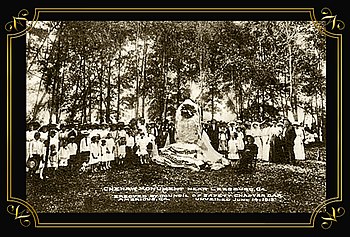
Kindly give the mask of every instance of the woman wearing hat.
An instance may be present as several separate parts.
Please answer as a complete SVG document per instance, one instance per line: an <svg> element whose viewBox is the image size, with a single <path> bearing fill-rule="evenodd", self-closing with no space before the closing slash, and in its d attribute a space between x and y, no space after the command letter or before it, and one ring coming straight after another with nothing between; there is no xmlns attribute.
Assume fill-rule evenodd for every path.
<svg viewBox="0 0 350 237"><path fill-rule="evenodd" d="M261 124L261 131L262 149L262 160L268 162L269 160L270 140L269 142L270 136L270 127L268 123L266 122L265 122Z"/></svg>
<svg viewBox="0 0 350 237"><path fill-rule="evenodd" d="M261 137L262 133L261 135L260 123L256 122L253 122L251 125L250 135L253 137L258 148L258 153L256 158L259 160L261 160L262 159L263 151L262 152L263 149Z"/></svg>
<svg viewBox="0 0 350 237"><path fill-rule="evenodd" d="M295 159L298 160L305 160L305 150L304 146L305 136L304 130L301 125L302 124L295 123L294 125L295 127L296 137L294 141L294 147Z"/></svg>
<svg viewBox="0 0 350 237"><path fill-rule="evenodd" d="M281 123L277 123L277 121L275 121L274 120L273 125L270 130L271 134L270 140L270 144L269 161L275 163L280 163L284 155L283 145L282 136L283 124Z"/></svg>

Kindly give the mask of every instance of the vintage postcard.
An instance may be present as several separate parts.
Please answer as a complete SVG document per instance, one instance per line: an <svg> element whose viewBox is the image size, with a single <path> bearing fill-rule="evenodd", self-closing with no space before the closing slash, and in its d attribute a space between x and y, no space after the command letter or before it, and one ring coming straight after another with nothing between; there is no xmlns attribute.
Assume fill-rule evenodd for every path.
<svg viewBox="0 0 350 237"><path fill-rule="evenodd" d="M343 33L346 29L345 21L331 7L285 8L91 8L38 8L17 10L5 25L7 49L7 107L6 111L7 141L6 171L7 181L7 219L13 219L22 227L47 228L120 228L124 227L179 228L265 228L332 229L344 224L342 220L346 210L343 203L342 106L343 52Z"/></svg>

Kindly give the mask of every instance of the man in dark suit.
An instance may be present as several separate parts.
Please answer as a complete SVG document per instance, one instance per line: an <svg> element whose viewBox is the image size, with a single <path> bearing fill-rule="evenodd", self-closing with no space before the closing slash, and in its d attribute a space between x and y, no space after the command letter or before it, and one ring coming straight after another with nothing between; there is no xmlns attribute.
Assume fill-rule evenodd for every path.
<svg viewBox="0 0 350 237"><path fill-rule="evenodd" d="M286 163L295 164L294 144L294 139L295 141L296 135L295 128L293 127L291 122L286 118L285 118L283 122L284 122L283 131L283 141L285 157L284 156L285 160Z"/></svg>
<svg viewBox="0 0 350 237"><path fill-rule="evenodd" d="M219 144L218 134L219 136L219 131L217 123L215 119L212 119L211 123L208 127L208 135L210 139L211 143L213 147L217 152Z"/></svg>

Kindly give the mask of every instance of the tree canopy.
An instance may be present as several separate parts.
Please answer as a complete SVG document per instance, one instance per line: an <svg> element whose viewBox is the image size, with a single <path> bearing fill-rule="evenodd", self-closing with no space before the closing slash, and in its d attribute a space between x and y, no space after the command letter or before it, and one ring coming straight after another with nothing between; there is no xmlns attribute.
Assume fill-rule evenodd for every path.
<svg viewBox="0 0 350 237"><path fill-rule="evenodd" d="M260 121L281 116L288 116L289 111L298 121L298 108L314 117L317 123L322 125L325 115L325 88L326 84L325 71L325 37L308 21L69 21L39 21L27 35L27 120L44 120L43 113L47 113L52 122L61 123L75 122L80 123L98 122L107 123L139 117L163 121L174 116L176 107L187 98L194 96L204 111L214 118L224 107L236 117L243 120L252 119Z"/></svg>

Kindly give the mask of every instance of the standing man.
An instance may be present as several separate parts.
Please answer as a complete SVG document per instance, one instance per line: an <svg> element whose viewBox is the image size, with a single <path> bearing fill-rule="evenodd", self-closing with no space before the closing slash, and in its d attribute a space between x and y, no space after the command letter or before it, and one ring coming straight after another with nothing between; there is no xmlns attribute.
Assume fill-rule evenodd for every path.
<svg viewBox="0 0 350 237"><path fill-rule="evenodd" d="M176 143L175 142L175 127L174 122L170 121L172 122L169 122L168 131L169 140L170 144Z"/></svg>
<svg viewBox="0 0 350 237"><path fill-rule="evenodd" d="M286 117L283 122L283 140L284 148L285 156L284 154L285 161L286 163L295 164L294 144L294 141L296 137L296 133L295 129L290 122Z"/></svg>
<svg viewBox="0 0 350 237"><path fill-rule="evenodd" d="M208 127L208 135L210 139L212 145L215 150L218 151L219 141L219 131L216 120L214 119L212 119L211 123Z"/></svg>

